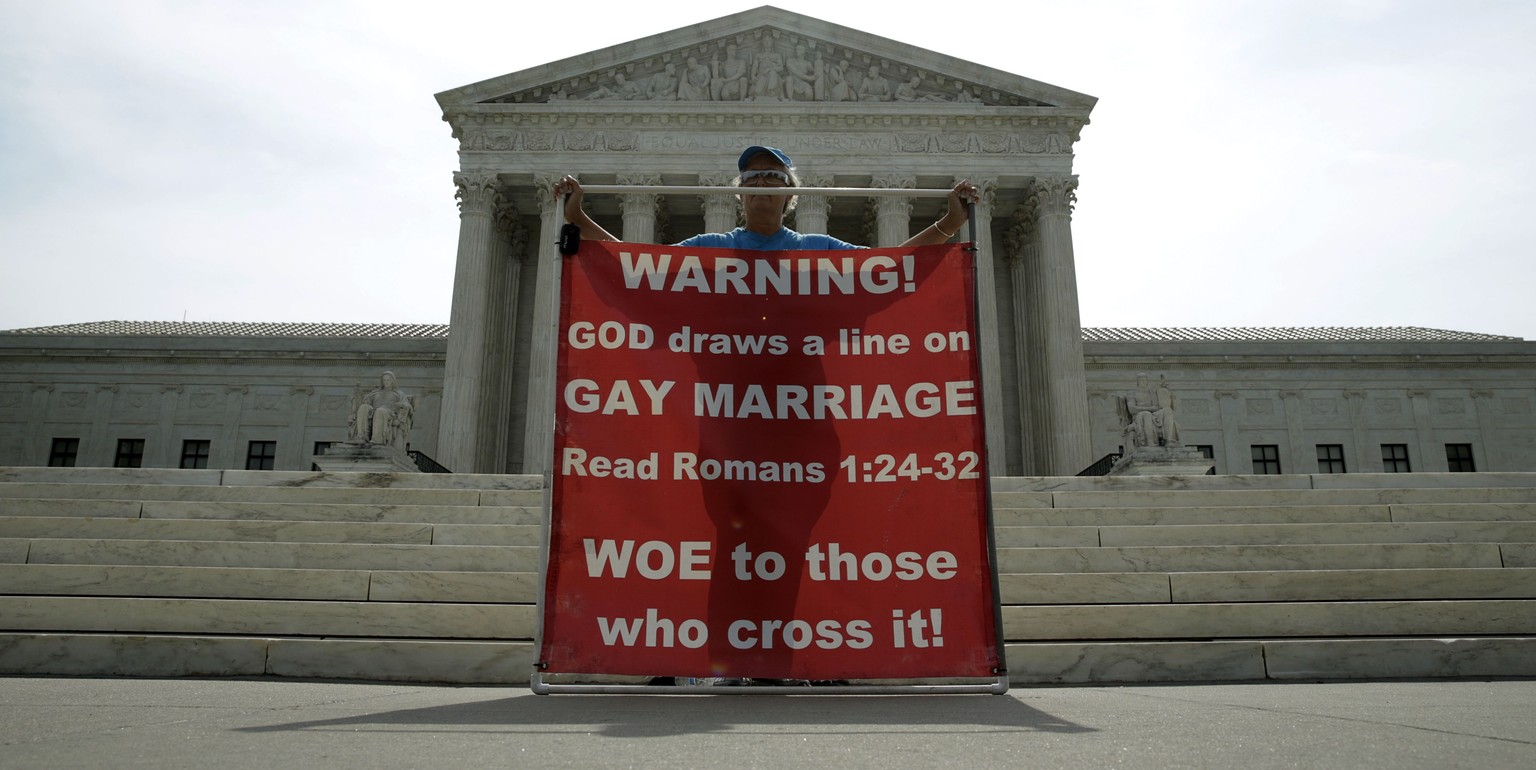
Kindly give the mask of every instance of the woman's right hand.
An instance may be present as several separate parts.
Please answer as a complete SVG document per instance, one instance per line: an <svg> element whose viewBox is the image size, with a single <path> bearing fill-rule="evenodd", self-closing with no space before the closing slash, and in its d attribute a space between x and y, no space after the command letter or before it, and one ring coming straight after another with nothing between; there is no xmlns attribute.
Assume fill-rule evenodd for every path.
<svg viewBox="0 0 1536 770"><path fill-rule="evenodd" d="M553 194L556 201L565 198L564 213L566 222L579 222L582 208L583 192L579 182L573 175L565 175L553 186Z"/></svg>

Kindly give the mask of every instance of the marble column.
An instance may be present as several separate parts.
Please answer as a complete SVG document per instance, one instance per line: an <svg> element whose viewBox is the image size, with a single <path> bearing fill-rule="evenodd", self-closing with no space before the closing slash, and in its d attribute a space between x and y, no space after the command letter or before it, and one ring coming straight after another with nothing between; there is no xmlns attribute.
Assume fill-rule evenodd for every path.
<svg viewBox="0 0 1536 770"><path fill-rule="evenodd" d="M1474 405L1475 415L1479 431L1479 442L1473 446L1475 467L1480 471L1491 471L1502 470L1494 460L1493 447L1500 445L1496 433L1498 423L1494 411L1494 392L1487 389L1477 389L1470 392Z"/></svg>
<svg viewBox="0 0 1536 770"><path fill-rule="evenodd" d="M274 459L274 467L278 469L291 468L308 471L313 463L313 446L306 441L310 397L314 394L314 387L306 385L295 385L290 387L289 397L286 404L286 410L289 416L288 425L281 432L278 440L277 455Z"/></svg>
<svg viewBox="0 0 1536 770"><path fill-rule="evenodd" d="M737 198L731 195L715 194L700 194L698 198L703 214L703 232L728 232L736 228L739 206ZM703 174L698 177L697 184L703 187L726 187L732 185L736 175L723 174Z"/></svg>
<svg viewBox="0 0 1536 770"><path fill-rule="evenodd" d="M826 196L820 195L801 195L797 197L794 229L802 233L827 234L829 230L829 221L832 200ZM818 175L816 176L803 176L799 180L802 187L831 187L834 179L828 175Z"/></svg>
<svg viewBox="0 0 1536 770"><path fill-rule="evenodd" d="M1217 399L1223 438L1220 453L1225 459L1225 474L1233 475L1252 474L1252 455L1248 447L1240 445L1239 427L1242 417L1238 402L1239 394L1232 390L1217 390L1214 395Z"/></svg>
<svg viewBox="0 0 1536 770"><path fill-rule="evenodd" d="M183 387L177 383L159 386L159 420L145 452L144 467L178 468L180 447L174 446L176 419Z"/></svg>
<svg viewBox="0 0 1536 770"><path fill-rule="evenodd" d="M457 473L484 473L478 453L482 414L484 366L488 356L487 337L492 285L491 253L496 239L494 213L502 198L496 174L488 172L454 174L460 210L460 226L444 380L444 407L439 426L437 462Z"/></svg>
<svg viewBox="0 0 1536 770"><path fill-rule="evenodd" d="M1368 435L1365 423L1365 402L1366 394L1363 390L1351 389L1342 392L1348 414L1352 445L1346 456L1346 472L1365 472L1369 466L1365 463L1371 454L1368 442ZM1377 466L1374 472L1380 472L1381 468Z"/></svg>
<svg viewBox="0 0 1536 770"><path fill-rule="evenodd" d="M224 389L226 396L224 407L224 422L220 429L217 441L210 448L209 468L224 468L245 469L248 457L248 445L239 445L240 429L242 425L246 396L249 392L249 387L245 385L226 385Z"/></svg>
<svg viewBox="0 0 1536 770"><path fill-rule="evenodd" d="M991 233L991 220L996 197L996 179L973 179L980 195L975 208L976 311L979 339L975 341L981 365L984 420L987 434L988 470L994 476L1006 475L1007 468L1002 361L997 299L999 285L998 260ZM970 238L971 228L969 223L956 235L962 240ZM957 178L951 184L958 184L961 180Z"/></svg>
<svg viewBox="0 0 1536 770"><path fill-rule="evenodd" d="M54 384L40 383L32 383L31 408L27 410L25 431L27 454L26 459L28 463L42 466L47 465L50 456L52 436L44 434L46 419L49 414L50 401L55 388Z"/></svg>
<svg viewBox="0 0 1536 770"><path fill-rule="evenodd" d="M877 247L886 248L898 246L911 237L911 221L912 199L904 197L879 197L874 199L876 232L875 243ZM908 176L875 176L870 186L877 188L889 188L910 189L915 187L915 177Z"/></svg>
<svg viewBox="0 0 1536 770"><path fill-rule="evenodd" d="M561 206L554 199L553 186L560 176L540 173L535 176L536 197L541 203L541 229L537 248L532 257L537 265L535 299L531 320L527 399L522 473L542 474L550 469L554 420L553 371L559 308L558 304L560 257L558 250L559 230L564 221Z"/></svg>
<svg viewBox="0 0 1536 770"><path fill-rule="evenodd" d="M81 442L77 459L78 465L94 467L112 467L114 463L117 437L110 435L109 431L113 426L112 415L115 398L120 386L114 384L99 384L91 404L91 426Z"/></svg>
<svg viewBox="0 0 1536 770"><path fill-rule="evenodd" d="M1410 456L1410 468L1416 472L1445 472L1448 468L1443 445L1435 443L1429 391L1421 388L1409 388L1407 394L1411 400L1414 422L1417 457Z"/></svg>
<svg viewBox="0 0 1536 770"><path fill-rule="evenodd" d="M1286 446L1281 450L1286 456L1282 469L1282 473L1309 474L1318 472L1315 448L1315 443L1309 446L1305 432L1302 411L1302 392L1295 390L1280 390L1280 394L1287 436ZM1308 452L1309 447L1314 451Z"/></svg>
<svg viewBox="0 0 1536 770"><path fill-rule="evenodd" d="M1035 379L1040 367L1037 348L1029 344L1032 326L1030 313L1036 308L1031 293L1029 267L1037 262L1036 232L1034 210L1027 206L1020 206L1009 227L1002 255L1008 269L1013 312L1014 374L1017 385L1017 424L1018 436L1017 442L1022 476L1046 475L1045 455L1041 445L1043 434L1036 426L1040 419L1035 413L1036 399L1032 398L1044 385Z"/></svg>
<svg viewBox="0 0 1536 770"><path fill-rule="evenodd" d="M513 417L512 391L513 387L512 371L516 341L517 310L523 257L526 253L527 229L522 223L519 210L508 202L496 210L495 217L496 233L491 258L493 295L491 299L489 319L488 356L484 372L483 391L485 395L479 455L488 473L509 473L510 427Z"/></svg>
<svg viewBox="0 0 1536 770"><path fill-rule="evenodd" d="M623 241L633 243L656 243L656 229L658 196L650 193L626 193L620 195L623 224L621 237ZM618 175L618 185L657 185L661 183L660 177L652 175Z"/></svg>
<svg viewBox="0 0 1536 770"><path fill-rule="evenodd" d="M1033 344L1041 345L1047 386L1044 396L1044 416L1049 424L1041 426L1049 442L1049 472L1053 475L1074 475L1092 462L1082 337L1070 222L1078 180L1075 175L1036 177L1032 192L1036 201L1041 289L1041 313Z"/></svg>

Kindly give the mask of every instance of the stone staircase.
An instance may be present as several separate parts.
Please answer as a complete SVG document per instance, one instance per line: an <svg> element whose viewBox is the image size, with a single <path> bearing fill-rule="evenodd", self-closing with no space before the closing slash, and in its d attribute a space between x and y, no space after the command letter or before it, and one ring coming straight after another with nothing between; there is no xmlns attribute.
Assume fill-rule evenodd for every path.
<svg viewBox="0 0 1536 770"><path fill-rule="evenodd" d="M0 673L159 676L273 676L472 683L526 683L531 664L542 491L538 477L102 469L0 468ZM1536 473L995 479L1001 593L1010 678L1015 684L1536 675Z"/></svg>

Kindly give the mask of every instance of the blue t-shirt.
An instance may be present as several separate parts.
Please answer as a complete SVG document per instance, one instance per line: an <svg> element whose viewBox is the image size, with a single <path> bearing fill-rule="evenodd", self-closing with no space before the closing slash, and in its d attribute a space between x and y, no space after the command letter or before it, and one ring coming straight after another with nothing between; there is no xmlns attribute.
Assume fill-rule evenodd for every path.
<svg viewBox="0 0 1536 770"><path fill-rule="evenodd" d="M710 247L776 251L801 250L836 250L865 248L822 234L802 234L787 228L782 228L772 235L767 236L739 227L727 233L707 233L696 235L674 245L681 246Z"/></svg>

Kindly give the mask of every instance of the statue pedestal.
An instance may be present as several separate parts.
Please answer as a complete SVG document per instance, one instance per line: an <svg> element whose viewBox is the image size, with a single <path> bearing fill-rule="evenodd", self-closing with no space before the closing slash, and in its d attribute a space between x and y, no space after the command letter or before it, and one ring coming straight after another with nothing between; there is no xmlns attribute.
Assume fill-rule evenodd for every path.
<svg viewBox="0 0 1536 770"><path fill-rule="evenodd" d="M413 473L421 471L405 452L388 445L370 444L336 443L327 448L326 454L315 456L314 462L322 471L335 472L396 473L404 472Z"/></svg>
<svg viewBox="0 0 1536 770"><path fill-rule="evenodd" d="M1201 475L1209 473L1214 467L1214 460L1203 457L1198 449L1184 446L1139 447L1118 460L1106 475L1145 476Z"/></svg>

